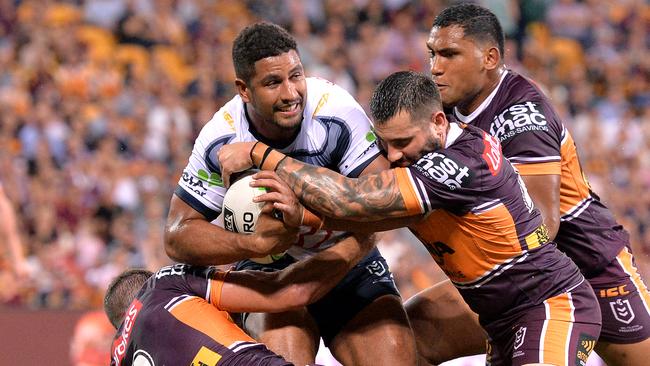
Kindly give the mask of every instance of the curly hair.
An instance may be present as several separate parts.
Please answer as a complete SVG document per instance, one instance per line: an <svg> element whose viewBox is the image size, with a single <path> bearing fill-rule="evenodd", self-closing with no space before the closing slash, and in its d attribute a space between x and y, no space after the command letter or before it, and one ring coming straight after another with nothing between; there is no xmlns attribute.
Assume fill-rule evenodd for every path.
<svg viewBox="0 0 650 366"><path fill-rule="evenodd" d="M283 53L293 50L297 52L297 44L293 36L289 34L286 30L276 24L265 22L260 22L248 26L241 31L234 41L232 51L232 56L236 77L248 83L255 73L255 62L268 57L277 56Z"/></svg>

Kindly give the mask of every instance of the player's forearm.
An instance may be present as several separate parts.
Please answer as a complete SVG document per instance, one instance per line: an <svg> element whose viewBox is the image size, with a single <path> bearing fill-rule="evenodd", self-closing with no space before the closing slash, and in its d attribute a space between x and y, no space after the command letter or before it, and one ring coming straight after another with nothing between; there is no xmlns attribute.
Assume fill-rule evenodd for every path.
<svg viewBox="0 0 650 366"><path fill-rule="evenodd" d="M287 300L293 301L292 305L296 307L304 306L317 301L331 290L375 245L374 235L370 234L360 234L347 238L309 259L297 263L282 271L278 280L280 288L289 288L285 291L290 291L291 295Z"/></svg>
<svg viewBox="0 0 650 366"><path fill-rule="evenodd" d="M357 262L363 258L374 246L374 242L367 235L357 240L352 237L346 239L311 258L294 264L281 271L275 272L245 271L238 271L230 272L226 277L221 292L221 300L217 307L223 310L234 312L280 312L302 307L318 300L333 288Z"/></svg>
<svg viewBox="0 0 650 366"><path fill-rule="evenodd" d="M165 249L169 257L176 261L196 265L218 265L231 263L248 258L260 256L252 242L252 236L233 233L227 231L206 221L198 219L190 219L177 222L168 223L165 232Z"/></svg>
<svg viewBox="0 0 650 366"><path fill-rule="evenodd" d="M400 193L394 173L389 170L376 174L366 175L358 179L348 178L327 168L310 165L283 155L275 150L269 153L266 146L258 143L251 154L252 163L264 170L275 170L279 177L289 185L304 204L330 217L363 221L375 221L390 217L399 217L404 216L408 213Z"/></svg>
<svg viewBox="0 0 650 366"><path fill-rule="evenodd" d="M357 233L373 233L406 227L422 220L426 216L422 215L418 215L416 216L400 217L370 222L355 221L347 220L333 219L329 217L324 217L322 226L318 224L323 230L341 231L345 231Z"/></svg>

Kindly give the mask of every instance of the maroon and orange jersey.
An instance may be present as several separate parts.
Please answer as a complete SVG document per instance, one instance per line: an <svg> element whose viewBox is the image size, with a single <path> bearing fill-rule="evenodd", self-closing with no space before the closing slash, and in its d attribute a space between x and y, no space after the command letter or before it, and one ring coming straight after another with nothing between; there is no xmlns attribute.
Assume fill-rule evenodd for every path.
<svg viewBox="0 0 650 366"><path fill-rule="evenodd" d="M111 350L111 364L116 366L136 364L143 365L248 365L245 360L253 347L265 347L255 341L234 324L229 314L219 309L221 290L226 273L219 271L213 267L198 267L180 264L162 268L147 281L127 310L125 318L116 335ZM268 363L268 365L291 365L278 356L277 363ZM242 358L241 364L237 359Z"/></svg>
<svg viewBox="0 0 650 366"><path fill-rule="evenodd" d="M558 233L555 240L559 248L572 258L585 275L589 277L603 269L621 250L629 240L628 234L616 221L611 213L591 190L588 182L581 168L575 144L569 132L564 126L546 97L533 82L511 71L504 73L498 86L474 112L468 116L464 116L454 109L454 117L460 121L478 127L499 139L502 145L503 153L518 170L521 175L540 175L557 174L561 176L560 199L561 221Z"/></svg>
<svg viewBox="0 0 650 366"><path fill-rule="evenodd" d="M503 156L497 139L476 127L451 123L445 148L426 154L416 163L406 168L395 169L400 190L410 214L429 213L425 220L410 227L458 289L472 309L480 315L482 323L495 319L510 311L542 302L547 298L563 292L584 280L576 266L550 243L540 213L534 206L520 177L512 166Z"/></svg>

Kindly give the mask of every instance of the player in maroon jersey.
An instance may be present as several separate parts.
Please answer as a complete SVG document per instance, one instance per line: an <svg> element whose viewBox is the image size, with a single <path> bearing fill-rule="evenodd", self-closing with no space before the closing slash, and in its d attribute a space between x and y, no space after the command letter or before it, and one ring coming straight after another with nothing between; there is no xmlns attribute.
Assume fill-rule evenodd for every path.
<svg viewBox="0 0 650 366"><path fill-rule="evenodd" d="M489 338L489 365L584 365L600 332L600 310L593 291L575 264L550 241L539 210L535 208L517 171L503 156L497 139L479 128L447 121L435 83L429 77L412 72L397 72L381 82L372 97L371 108L378 140L395 168L356 179L346 177L325 168L305 164L261 143L238 143L225 146L218 154L225 183L230 174L253 166L277 172L258 172L252 185L272 187L274 191L255 198L261 201L281 200L284 194L275 186L283 179L307 206L328 216L324 221L306 210L300 222L287 222L294 226L306 223L312 226L355 231L380 231L408 225L448 276L471 309L479 314L479 319ZM275 208L283 210L288 206L276 202Z"/></svg>
<svg viewBox="0 0 650 366"><path fill-rule="evenodd" d="M200 365L223 366L277 366L292 365L249 336L233 322L228 311L238 312L261 311L275 312L298 308L313 302L325 294L344 277L355 264L373 248L373 241L362 235L358 239L351 237L307 260L295 264L282 271L270 272L248 271L220 271L214 267L204 267L179 264L164 267L154 274L145 270L128 270L116 278L108 288L105 300L105 310L111 322L118 330L111 349L111 365Z"/></svg>
<svg viewBox="0 0 650 366"><path fill-rule="evenodd" d="M596 351L610 365L644 365L650 356L650 295L635 266L628 234L591 189L581 169L574 141L544 94L533 82L510 70L503 64L504 36L497 18L489 10L473 4L463 4L445 9L435 19L427 44L431 57L431 74L439 88L444 106L460 121L481 128L499 139L503 148L503 153L519 171L536 206L540 208L552 239L578 266L593 287L601 307L603 326ZM438 363L464 355L479 353L485 350L473 315L460 305L460 298L449 283L442 283L426 296L406 303L418 341L418 349L432 362Z"/></svg>

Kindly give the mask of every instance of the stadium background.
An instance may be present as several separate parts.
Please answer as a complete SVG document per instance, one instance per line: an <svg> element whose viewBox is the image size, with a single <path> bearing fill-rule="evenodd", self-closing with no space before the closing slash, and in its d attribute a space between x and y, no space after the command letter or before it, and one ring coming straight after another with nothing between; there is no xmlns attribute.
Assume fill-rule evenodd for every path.
<svg viewBox="0 0 650 366"><path fill-rule="evenodd" d="M26 256L24 261L12 260L5 245L0 246L0 322L5 330L0 343L0 364L58 364L95 365L109 344L91 310L100 308L104 290L111 278L127 267L157 268L168 262L161 243L168 202L200 128L234 93L230 43L240 28L262 18L285 26L296 36L307 74L322 76L348 89L365 107L376 83L393 71L407 69L429 72L425 41L435 14L455 1L352 0L348 1L292 0L206 1L194 0L88 0L84 1L0 0L0 181L17 212L19 233ZM499 17L507 34L506 65L533 78L545 89L576 140L584 167L593 187L631 233L639 268L650 279L650 82L650 2L642 0L484 0L478 2L492 9ZM404 298L444 278L426 252L404 231L386 233L381 244ZM98 327L78 325L75 342L71 341L76 321L83 315ZM477 364L468 360L453 364Z"/></svg>

